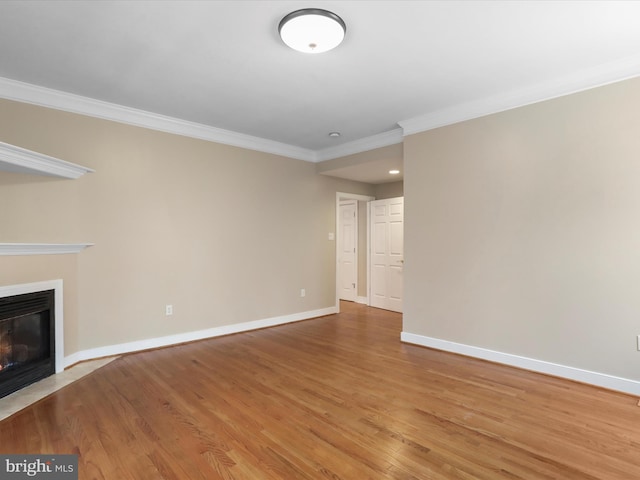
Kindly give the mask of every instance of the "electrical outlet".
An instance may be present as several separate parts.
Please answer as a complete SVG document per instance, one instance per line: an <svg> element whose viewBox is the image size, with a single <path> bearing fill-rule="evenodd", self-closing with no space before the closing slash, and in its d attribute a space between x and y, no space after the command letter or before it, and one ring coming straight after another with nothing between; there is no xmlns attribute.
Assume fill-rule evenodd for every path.
<svg viewBox="0 0 640 480"><path fill-rule="evenodd" d="M173 315L173 306L171 305L166 305L165 308L165 312L166 316L170 316Z"/></svg>
<svg viewBox="0 0 640 480"><path fill-rule="evenodd" d="M305 289L301 289L300 292L300 297L305 297L306 295L306 291Z"/></svg>

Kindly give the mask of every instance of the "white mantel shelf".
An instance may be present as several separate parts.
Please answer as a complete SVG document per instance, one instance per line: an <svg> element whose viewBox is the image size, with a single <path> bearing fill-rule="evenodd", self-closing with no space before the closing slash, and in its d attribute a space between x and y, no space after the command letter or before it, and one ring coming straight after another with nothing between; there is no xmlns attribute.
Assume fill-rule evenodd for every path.
<svg viewBox="0 0 640 480"><path fill-rule="evenodd" d="M73 244L56 244L34 243L0 243L0 256L38 255L69 254L76 254L89 247L94 245L89 243Z"/></svg>
<svg viewBox="0 0 640 480"><path fill-rule="evenodd" d="M59 178L76 179L87 173L93 172L92 169L61 160L53 157L19 147L2 142L0 142L0 170L16 173L23 173L59 177Z"/></svg>

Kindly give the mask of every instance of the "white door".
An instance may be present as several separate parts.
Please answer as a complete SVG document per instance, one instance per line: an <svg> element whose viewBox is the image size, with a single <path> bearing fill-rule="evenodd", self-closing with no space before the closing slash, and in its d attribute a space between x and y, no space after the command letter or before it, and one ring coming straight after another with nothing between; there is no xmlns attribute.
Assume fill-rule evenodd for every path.
<svg viewBox="0 0 640 480"><path fill-rule="evenodd" d="M403 197L389 199L370 201L370 260L370 306L377 307L402 313L403 301L403 266L404 262L403 249Z"/></svg>
<svg viewBox="0 0 640 480"><path fill-rule="evenodd" d="M338 252L339 258L338 264L339 272L338 278L339 282L338 295L341 300L355 301L357 294L356 290L357 286L357 256L356 252L357 240L357 201L351 201L340 204L339 211L340 219L338 236L339 246Z"/></svg>

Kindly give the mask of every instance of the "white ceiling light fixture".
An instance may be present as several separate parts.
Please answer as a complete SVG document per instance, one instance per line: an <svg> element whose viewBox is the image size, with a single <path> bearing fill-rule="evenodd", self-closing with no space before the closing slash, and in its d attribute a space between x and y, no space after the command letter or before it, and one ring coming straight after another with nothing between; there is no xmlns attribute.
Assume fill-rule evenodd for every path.
<svg viewBox="0 0 640 480"><path fill-rule="evenodd" d="M336 47L343 41L346 31L346 24L339 16L332 12L326 10L314 8L307 8L292 12L282 18L278 27L279 34L285 44L297 51L314 54L328 51Z"/></svg>
<svg viewBox="0 0 640 480"><path fill-rule="evenodd" d="M389 174L394 175L396 175L400 173L400 171L396 169L392 169L394 170L389 170Z"/></svg>

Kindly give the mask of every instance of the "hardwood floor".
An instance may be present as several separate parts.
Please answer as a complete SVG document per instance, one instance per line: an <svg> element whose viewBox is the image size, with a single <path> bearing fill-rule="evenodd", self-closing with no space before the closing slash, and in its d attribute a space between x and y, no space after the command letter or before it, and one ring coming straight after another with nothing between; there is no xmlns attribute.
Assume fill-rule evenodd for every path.
<svg viewBox="0 0 640 480"><path fill-rule="evenodd" d="M631 396L477 360L400 343L401 315L345 302L342 314L164 349L123 356L0 423L0 453L78 453L80 479L130 479L348 479L584 479L629 480L640 477L640 408Z"/></svg>

